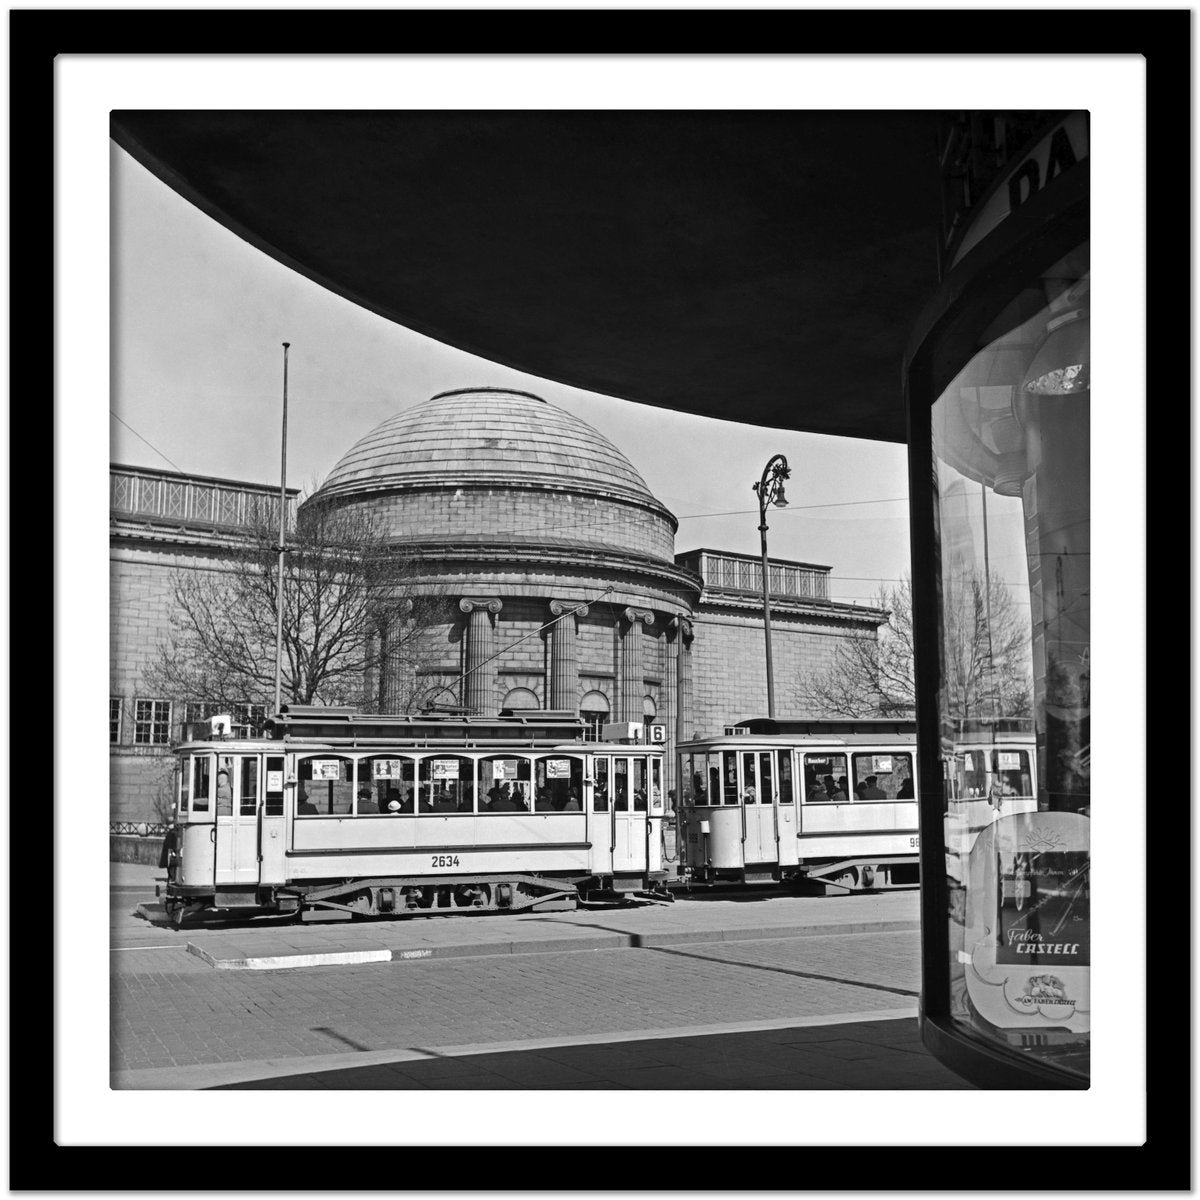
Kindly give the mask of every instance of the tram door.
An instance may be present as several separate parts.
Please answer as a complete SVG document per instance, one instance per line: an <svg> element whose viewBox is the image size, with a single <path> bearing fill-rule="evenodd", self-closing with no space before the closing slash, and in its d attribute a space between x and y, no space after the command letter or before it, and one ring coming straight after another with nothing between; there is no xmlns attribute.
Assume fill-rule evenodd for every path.
<svg viewBox="0 0 1200 1200"><path fill-rule="evenodd" d="M648 869L647 850L647 815L649 787L647 776L647 760L643 757L614 757L612 759L612 799L614 839L613 868L614 872L644 871Z"/></svg>
<svg viewBox="0 0 1200 1200"><path fill-rule="evenodd" d="M258 823L259 817L260 762L259 755L244 754L223 755L218 755L218 768L216 789L216 881L217 885L257 884L259 879Z"/></svg>
<svg viewBox="0 0 1200 1200"><path fill-rule="evenodd" d="M591 789L591 810L589 816L589 831L591 846L591 867L597 874L609 874L613 868L613 821L611 809L611 761L608 757L596 755L593 760L594 785Z"/></svg>
<svg viewBox="0 0 1200 1200"><path fill-rule="evenodd" d="M740 753L741 781L741 797L744 815L744 835L743 839L744 861L748 863L776 862L778 855L775 812L775 785L772 753L768 751L744 751Z"/></svg>

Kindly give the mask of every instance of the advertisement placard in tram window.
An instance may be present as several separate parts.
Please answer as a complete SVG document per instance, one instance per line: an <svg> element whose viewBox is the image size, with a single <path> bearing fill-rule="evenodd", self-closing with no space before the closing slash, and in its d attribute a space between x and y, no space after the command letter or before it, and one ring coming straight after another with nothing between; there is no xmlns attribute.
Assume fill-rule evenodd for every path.
<svg viewBox="0 0 1200 1200"><path fill-rule="evenodd" d="M1058 1028L1083 1034L1090 1028L1090 952L1089 819L1077 813L1032 812L1004 816L980 833L971 850L968 862L966 980L970 1000L983 1019L1000 1028L1022 1030Z"/></svg>
<svg viewBox="0 0 1200 1200"><path fill-rule="evenodd" d="M570 761L567 759L548 759L546 762L546 777L552 779L569 779L571 774L570 769Z"/></svg>
<svg viewBox="0 0 1200 1200"><path fill-rule="evenodd" d="M401 759L380 759L376 758L373 762L373 779L401 779Z"/></svg>
<svg viewBox="0 0 1200 1200"><path fill-rule="evenodd" d="M457 759L433 759L432 764L432 777L435 781L444 780L458 780L460 763Z"/></svg>
<svg viewBox="0 0 1200 1200"><path fill-rule="evenodd" d="M341 761L336 759L311 759L312 780L330 780L337 781L341 780Z"/></svg>

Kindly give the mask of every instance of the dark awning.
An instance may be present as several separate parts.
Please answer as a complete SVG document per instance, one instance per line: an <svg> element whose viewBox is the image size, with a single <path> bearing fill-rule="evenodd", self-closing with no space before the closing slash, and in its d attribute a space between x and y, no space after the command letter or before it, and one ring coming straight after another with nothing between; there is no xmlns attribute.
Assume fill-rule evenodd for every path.
<svg viewBox="0 0 1200 1200"><path fill-rule="evenodd" d="M112 114L113 139L169 185L265 252L354 302L438 340L542 377L624 398L710 416L824 433L904 441L901 354L914 318L935 289L938 182L934 113L773 112L531 113L125 111Z"/></svg>

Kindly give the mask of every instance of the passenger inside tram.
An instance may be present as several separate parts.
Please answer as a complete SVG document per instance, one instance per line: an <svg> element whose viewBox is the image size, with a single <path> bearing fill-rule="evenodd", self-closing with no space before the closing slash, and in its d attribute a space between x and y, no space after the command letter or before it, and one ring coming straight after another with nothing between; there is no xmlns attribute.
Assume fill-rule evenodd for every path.
<svg viewBox="0 0 1200 1200"><path fill-rule="evenodd" d="M825 802L829 800L830 796L821 782L814 776L809 776L806 782L806 797L809 802Z"/></svg>
<svg viewBox="0 0 1200 1200"><path fill-rule="evenodd" d="M865 779L865 786L860 797L865 800L881 800L888 799L887 793L877 786L877 776L871 775Z"/></svg>
<svg viewBox="0 0 1200 1200"><path fill-rule="evenodd" d="M301 784L298 789L297 808L298 815L319 815L317 807L310 801L308 793L305 787Z"/></svg>
<svg viewBox="0 0 1200 1200"><path fill-rule="evenodd" d="M907 777L902 782L897 794L897 799L915 799L914 789L914 785L912 777Z"/></svg>
<svg viewBox="0 0 1200 1200"><path fill-rule="evenodd" d="M359 789L357 796L357 814L361 815L378 814L379 810L378 805L374 802L371 790L367 787L363 787Z"/></svg>
<svg viewBox="0 0 1200 1200"><path fill-rule="evenodd" d="M398 815L404 811L401 800L399 790L394 787L389 787L386 793L384 806L387 812L393 815ZM411 800L408 812L411 811Z"/></svg>

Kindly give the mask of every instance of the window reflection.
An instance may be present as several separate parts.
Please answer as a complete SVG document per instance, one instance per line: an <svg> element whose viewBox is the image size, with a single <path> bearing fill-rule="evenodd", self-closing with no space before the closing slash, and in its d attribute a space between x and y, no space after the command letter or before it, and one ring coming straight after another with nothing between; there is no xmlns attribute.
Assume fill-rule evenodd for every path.
<svg viewBox="0 0 1200 1200"><path fill-rule="evenodd" d="M1004 1037L1021 1050L1047 1056L1075 1052L1088 1035L1088 821L1090 814L1090 417L1089 258L1086 244L1017 292L981 339L981 348L932 406L937 531L940 557L940 712L951 938L952 1012L960 1023Z"/></svg>

